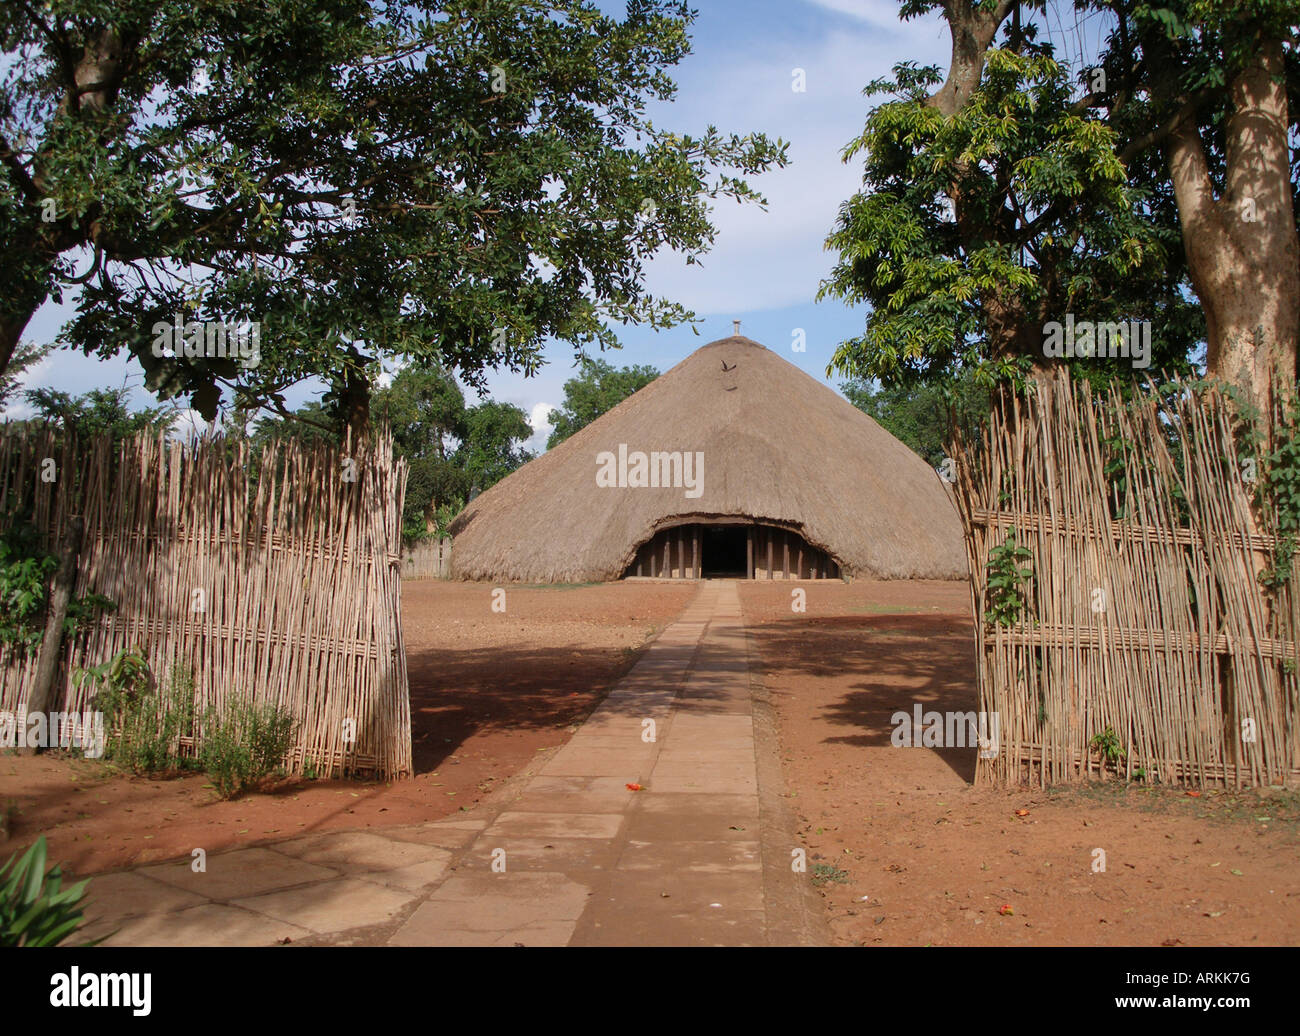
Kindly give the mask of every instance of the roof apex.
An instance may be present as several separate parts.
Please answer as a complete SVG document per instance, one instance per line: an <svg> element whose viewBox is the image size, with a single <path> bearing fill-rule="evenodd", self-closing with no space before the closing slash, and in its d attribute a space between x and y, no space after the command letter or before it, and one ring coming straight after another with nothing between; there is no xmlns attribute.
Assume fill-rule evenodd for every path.
<svg viewBox="0 0 1300 1036"><path fill-rule="evenodd" d="M767 350L767 347L761 343L742 335L732 335L727 337L715 340L700 347L695 352L719 346L730 345L744 345Z"/></svg>

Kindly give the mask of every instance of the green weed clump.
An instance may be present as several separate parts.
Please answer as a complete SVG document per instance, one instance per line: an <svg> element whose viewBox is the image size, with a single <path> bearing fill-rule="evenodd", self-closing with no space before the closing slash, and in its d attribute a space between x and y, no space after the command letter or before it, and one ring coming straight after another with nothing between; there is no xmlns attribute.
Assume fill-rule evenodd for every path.
<svg viewBox="0 0 1300 1036"><path fill-rule="evenodd" d="M295 739L297 722L292 714L275 705L257 705L245 699L234 699L221 710L210 707L204 716L199 762L222 798L234 798L272 774L283 773L282 764Z"/></svg>
<svg viewBox="0 0 1300 1036"><path fill-rule="evenodd" d="M1033 555L1030 548L1017 544L1015 530L1011 529L1003 543L991 549L986 567L987 589L987 608L984 618L987 623L1002 626L1013 626L1020 621L1029 604L1028 589L1034 578Z"/></svg>
<svg viewBox="0 0 1300 1036"><path fill-rule="evenodd" d="M842 884L848 883L850 878L848 872L831 864L817 863L813 866L811 879L814 886L821 887L831 882Z"/></svg>
<svg viewBox="0 0 1300 1036"><path fill-rule="evenodd" d="M118 767L140 774L157 774L199 768L209 775L219 796L232 799L272 774L283 772L282 764L296 738L297 722L293 714L275 705L257 705L245 697L233 697L220 707L210 706L203 711L197 760L183 753L182 740L195 737L196 715L193 675L181 666L174 666L166 688L157 687L143 653L137 648L119 652L112 660L99 666L77 671L76 682L91 681L99 690L92 705L104 713L107 732L104 757Z"/></svg>
<svg viewBox="0 0 1300 1036"><path fill-rule="evenodd" d="M100 689L92 705L104 713L106 730L105 758L116 766L140 774L162 774L199 768L209 775L219 796L232 799L274 773L282 773L282 764L296 737L297 722L292 714L275 705L257 705L245 697L234 697L220 707L210 706L203 711L197 760L184 753L181 740L194 738L198 713L194 700L194 679L190 672L177 664L166 686L158 687L139 648L120 652L105 664L77 672L76 682L90 680Z"/></svg>
<svg viewBox="0 0 1300 1036"><path fill-rule="evenodd" d="M1121 744L1119 736L1109 725L1103 732L1094 736L1089 743L1091 748L1101 756L1103 764L1109 763L1118 771L1119 766L1126 760L1126 753Z"/></svg>
<svg viewBox="0 0 1300 1036"><path fill-rule="evenodd" d="M79 684L88 680L100 689L93 701L93 708L104 713L106 733L104 758L115 766L140 774L170 773L195 766L194 761L182 756L181 738L192 736L194 715L192 675L180 666L174 666L167 687L157 687L141 649L122 650L107 663L76 672L73 681Z"/></svg>

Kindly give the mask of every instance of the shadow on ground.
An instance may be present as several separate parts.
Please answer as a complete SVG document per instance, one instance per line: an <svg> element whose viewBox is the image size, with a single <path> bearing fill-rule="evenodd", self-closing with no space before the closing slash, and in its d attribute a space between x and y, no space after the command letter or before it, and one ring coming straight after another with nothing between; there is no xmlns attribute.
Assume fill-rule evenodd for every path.
<svg viewBox="0 0 1300 1036"><path fill-rule="evenodd" d="M925 712L978 711L974 646L968 619L949 615L888 614L804 618L800 616L751 627L751 633L767 674L767 682L775 699L799 692L798 681L810 679L848 679L847 690L830 701L821 711L829 723L848 728L847 733L827 738L824 742L868 747L890 747L895 712L911 713L918 703ZM973 782L975 757L968 748L930 749L965 782Z"/></svg>

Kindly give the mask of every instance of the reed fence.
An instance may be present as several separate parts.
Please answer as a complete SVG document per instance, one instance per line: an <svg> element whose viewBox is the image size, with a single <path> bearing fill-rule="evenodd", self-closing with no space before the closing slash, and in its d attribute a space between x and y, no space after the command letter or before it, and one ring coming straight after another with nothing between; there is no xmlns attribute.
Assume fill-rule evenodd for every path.
<svg viewBox="0 0 1300 1036"><path fill-rule="evenodd" d="M1260 459L1243 447L1228 401L1216 390L1178 383L1159 394L1148 386L1126 401L1116 388L1100 394L1061 375L1028 396L999 403L979 439L954 444L956 495L965 530L974 606L980 709L999 718L996 749L980 753L976 779L1012 783L1028 779L1044 784L1120 772L1124 777L1203 786L1279 784L1300 778L1300 692L1297 676L1300 601L1294 571L1277 589L1267 589L1258 578L1274 561L1276 531L1252 504ZM1010 537L1030 553L1019 563L1033 572L1014 595L989 584L989 562ZM1002 622L991 620L1002 605Z"/></svg>
<svg viewBox="0 0 1300 1036"><path fill-rule="evenodd" d="M75 598L101 593L117 606L83 621L63 645L54 699L61 711L86 711L95 691L88 682L76 687L73 672L109 660L122 649L141 648L159 682L181 673L192 678L197 720L181 748L193 754L201 741L204 711L237 697L286 709L299 720L297 739L285 765L299 773L309 761L318 772L397 777L411 772L411 727L405 656L400 623L400 519L406 476L405 461L394 461L388 436L355 447L273 442L255 456L244 443L217 438L185 443L146 436L115 444L106 436L79 443L63 433L13 426L0 430L0 518L7 526L28 522L48 551L56 554L74 517L85 524L76 564ZM32 686L36 656L0 646L0 709L23 709Z"/></svg>

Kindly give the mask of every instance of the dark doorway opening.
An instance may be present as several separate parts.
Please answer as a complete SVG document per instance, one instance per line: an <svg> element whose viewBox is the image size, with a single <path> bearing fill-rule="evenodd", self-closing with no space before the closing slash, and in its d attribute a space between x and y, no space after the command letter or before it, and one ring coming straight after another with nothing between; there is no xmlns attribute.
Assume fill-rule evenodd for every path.
<svg viewBox="0 0 1300 1036"><path fill-rule="evenodd" d="M737 523L714 520L679 524L662 528L640 545L624 573L624 577L665 579L748 578L761 580L839 578L838 562L826 552L809 544L796 530L755 521Z"/></svg>
<svg viewBox="0 0 1300 1036"><path fill-rule="evenodd" d="M702 550L702 578L746 578L748 574L747 549L748 526L728 525L710 525L704 527Z"/></svg>

